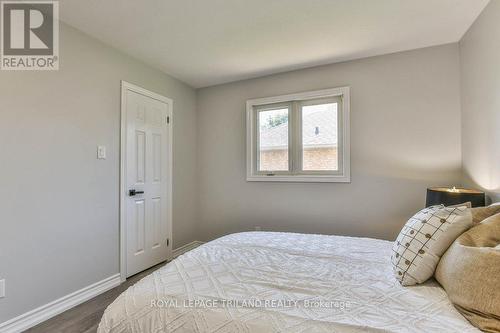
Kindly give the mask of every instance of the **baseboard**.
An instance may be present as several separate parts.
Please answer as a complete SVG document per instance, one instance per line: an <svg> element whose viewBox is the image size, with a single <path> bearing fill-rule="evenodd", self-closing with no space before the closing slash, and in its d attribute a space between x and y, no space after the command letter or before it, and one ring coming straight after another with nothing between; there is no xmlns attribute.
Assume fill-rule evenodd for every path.
<svg viewBox="0 0 500 333"><path fill-rule="evenodd" d="M204 242L198 241L194 241L185 245L173 250L173 258L175 258L203 244L204 244Z"/></svg>
<svg viewBox="0 0 500 333"><path fill-rule="evenodd" d="M107 291L121 284L120 273L112 276L61 298L0 324L0 333L15 333L22 332L57 315L74 307ZM205 242L197 241L193 241L183 246L173 250L173 257L175 258L203 244Z"/></svg>
<svg viewBox="0 0 500 333"><path fill-rule="evenodd" d="M120 285L120 274L116 274L103 280L49 303L19 316L0 324L0 333L16 333L21 332L53 317L80 304L101 294L119 285Z"/></svg>

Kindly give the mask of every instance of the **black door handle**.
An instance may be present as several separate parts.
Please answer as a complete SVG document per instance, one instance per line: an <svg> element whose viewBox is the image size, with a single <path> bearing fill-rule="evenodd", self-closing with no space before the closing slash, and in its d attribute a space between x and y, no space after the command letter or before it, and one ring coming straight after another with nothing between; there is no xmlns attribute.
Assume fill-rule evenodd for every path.
<svg viewBox="0 0 500 333"><path fill-rule="evenodd" d="M144 191L136 191L135 189L131 189L130 191L129 189L129 196L135 196L137 194L144 194Z"/></svg>

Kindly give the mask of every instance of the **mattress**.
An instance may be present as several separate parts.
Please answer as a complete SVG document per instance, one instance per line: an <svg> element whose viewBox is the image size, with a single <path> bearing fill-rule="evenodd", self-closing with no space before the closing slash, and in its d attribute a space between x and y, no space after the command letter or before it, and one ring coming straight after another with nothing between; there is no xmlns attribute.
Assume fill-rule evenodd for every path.
<svg viewBox="0 0 500 333"><path fill-rule="evenodd" d="M349 332L478 332L451 304L444 290L433 280L418 286L402 287L393 276L390 260L392 243L384 240L335 236L264 232L249 232L229 235L205 244L179 257L140 281L122 294L106 309L98 329L98 333L154 332Z"/></svg>

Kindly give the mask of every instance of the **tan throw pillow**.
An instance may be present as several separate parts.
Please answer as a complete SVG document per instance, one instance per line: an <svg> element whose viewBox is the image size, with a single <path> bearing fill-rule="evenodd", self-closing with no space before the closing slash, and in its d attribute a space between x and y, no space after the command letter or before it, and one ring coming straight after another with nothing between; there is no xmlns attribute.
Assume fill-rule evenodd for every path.
<svg viewBox="0 0 500 333"><path fill-rule="evenodd" d="M394 273L396 278L402 285L407 286L425 282L428 279L433 276L436 267L440 258L457 237L472 226L472 217L470 209L466 206L454 207L446 207L440 205L426 208L414 215L404 226L393 245L392 261Z"/></svg>
<svg viewBox="0 0 500 333"><path fill-rule="evenodd" d="M500 213L500 204L496 203L489 206L472 208L472 212L473 222L476 224L493 215Z"/></svg>
<svg viewBox="0 0 500 333"><path fill-rule="evenodd" d="M473 325L486 332L500 332L500 213L486 219L481 223L463 234L454 242L443 256L436 270L435 277L447 292L450 299L456 307Z"/></svg>

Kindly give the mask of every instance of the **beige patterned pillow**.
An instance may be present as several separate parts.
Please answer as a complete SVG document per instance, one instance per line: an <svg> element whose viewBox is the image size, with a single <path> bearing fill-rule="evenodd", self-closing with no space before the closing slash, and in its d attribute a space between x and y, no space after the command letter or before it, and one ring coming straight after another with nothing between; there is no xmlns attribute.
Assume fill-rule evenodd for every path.
<svg viewBox="0 0 500 333"><path fill-rule="evenodd" d="M393 245L392 261L394 273L396 278L402 285L407 286L425 282L433 275L440 258L457 237L467 230L473 225L471 211L467 206L453 207L446 207L440 205L426 208L422 210L409 219L401 231Z"/></svg>

